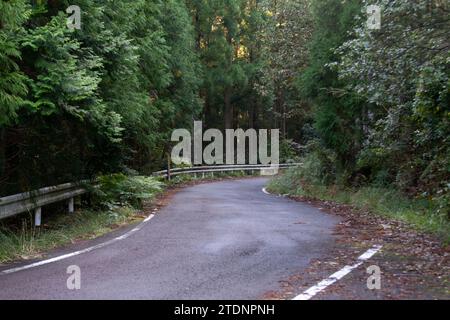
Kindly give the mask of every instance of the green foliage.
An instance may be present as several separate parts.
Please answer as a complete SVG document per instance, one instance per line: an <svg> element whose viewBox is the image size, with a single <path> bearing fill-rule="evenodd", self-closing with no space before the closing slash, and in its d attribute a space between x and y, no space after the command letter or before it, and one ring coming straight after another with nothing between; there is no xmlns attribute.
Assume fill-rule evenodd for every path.
<svg viewBox="0 0 450 320"><path fill-rule="evenodd" d="M4 195L60 183L93 177L100 173L122 172L129 168L145 173L161 167L163 157L168 150L168 139L172 129L187 126L200 113L201 103L198 92L201 81L200 65L195 46L194 31L188 9L182 0L151 0L100 1L80 0L70 3L66 1L19 1L0 1L0 194ZM66 8L73 3L81 7L81 30L70 30L66 24Z"/></svg>
<svg viewBox="0 0 450 320"><path fill-rule="evenodd" d="M381 188L372 186L368 186L356 189L333 185L324 185L320 179L314 179L320 177L320 168L314 173L308 172L315 167L312 161L303 167L290 169L284 174L279 176L271 181L268 187L268 191L278 194L307 197L327 201L334 201L343 204L353 205L357 208L379 215L393 219L403 221L416 229L434 234L440 237L447 243L450 241L450 223L446 215L439 211L439 206L434 202L422 199L411 199L406 195L392 188Z"/></svg>
<svg viewBox="0 0 450 320"><path fill-rule="evenodd" d="M291 137L300 140L304 139L298 129L305 122L310 121L307 106L301 98L296 85L296 79L304 70L308 63L309 49L308 45L311 40L313 20L310 13L311 7L311 2L307 0L296 1L283 0L279 1L264 1L264 8L268 14L262 33L262 56L266 61L260 66L263 79L258 81L258 89L261 94L270 96L272 103L269 110L272 115L272 125L281 129L284 138Z"/></svg>
<svg viewBox="0 0 450 320"><path fill-rule="evenodd" d="M40 257L44 251L44 253L61 246L72 244L77 241L93 239L112 231L119 226L136 221L136 211L130 208L124 207L117 208L113 211L98 211L82 210L70 215L64 214L46 215L46 222L45 229L39 230L33 226L33 219L31 218L22 220L16 224L7 224L4 222L0 223L0 263L6 263L23 259L31 259Z"/></svg>
<svg viewBox="0 0 450 320"><path fill-rule="evenodd" d="M355 15L360 12L360 1L349 1L343 2L330 0L313 1L312 14L314 22L314 30L310 46L310 62L308 66L299 78L298 85L303 97L311 101L313 108L314 127L324 146L336 153L339 171L344 174L346 169L350 170L354 167L358 153L362 143L365 102L354 94L345 90L346 83L338 79L338 73L328 66L336 62L340 58L333 52L348 39L348 32L355 23Z"/></svg>
<svg viewBox="0 0 450 320"><path fill-rule="evenodd" d="M384 175L387 183L394 183L397 187L415 194L423 193L428 196L446 193L446 185L450 179L450 108L448 34L444 31L449 29L448 5L437 1L384 0L376 2L382 7L383 17L381 30L368 30L364 19L359 21L353 32L353 38L344 43L336 52L341 58L341 62L336 64L341 79L348 80L348 89L376 106L371 110L371 120L368 124L366 134L369 138L360 155L360 165L370 169L375 180ZM450 207L446 208L450 215Z"/></svg>
<svg viewBox="0 0 450 320"><path fill-rule="evenodd" d="M293 140L289 139L285 139L281 141L280 142L279 151L280 159L280 163L296 162L298 160L299 154L299 150L296 149L296 146Z"/></svg>
<svg viewBox="0 0 450 320"><path fill-rule="evenodd" d="M286 174L288 181L297 181L296 187L299 188L303 185L330 185L336 183L337 181L336 155L327 149L320 147L318 141L311 142L305 155L297 161L303 165L297 170L289 170Z"/></svg>
<svg viewBox="0 0 450 320"><path fill-rule="evenodd" d="M151 177L135 176L126 176L122 174L113 174L98 177L98 184L95 188L94 191L95 202L104 207L113 208L117 206L131 206L135 208L141 208L144 200L147 200L152 198L162 190L162 183L155 178Z"/></svg>
<svg viewBox="0 0 450 320"><path fill-rule="evenodd" d="M348 186L362 186L367 183L384 187L395 187L413 196L420 196L439 204L440 211L450 215L450 209L447 205L450 164L450 116L448 36L444 30L449 28L448 5L440 1L432 2L416 0L344 1L320 0L313 2L311 12L314 23L308 66L299 76L297 84L302 97L311 103L315 134L319 141L313 149L311 157L317 157L317 152L333 154L336 158L332 168L324 161L317 163L318 169L310 168L312 172L329 171L333 179L328 180ZM374 3L381 6L382 25L380 30L370 30L367 25L366 6ZM322 180L320 175L312 174L318 177L316 183Z"/></svg>
<svg viewBox="0 0 450 320"><path fill-rule="evenodd" d="M381 187L394 187L439 204L440 211L449 213L450 151L450 108L448 37L448 6L444 1L394 0L361 1L357 0L134 0L112 1L89 0L37 1L0 1L0 194L5 195L49 185L131 170L147 174L166 165L166 155L170 148L170 134L174 128L190 128L193 120L203 120L206 128L280 128L285 141L281 145L282 161L294 157L289 139L301 144L308 153L303 160L309 169L297 177L312 184L375 185ZM368 30L366 8L367 4L380 4L382 11L382 30ZM81 30L69 30L66 25L66 9L71 4L80 5L82 15Z"/></svg>
<svg viewBox="0 0 450 320"><path fill-rule="evenodd" d="M112 143L120 141L120 134L122 130L120 126L121 118L117 113L107 111L105 106L96 94L101 78L98 70L101 66L101 59L80 48L81 44L75 39L71 38L71 32L66 26L66 18L61 14L52 18L48 24L30 31L22 40L23 50L27 53L39 53L33 63L36 76L34 81L29 81L31 99L28 105L30 112L48 116L56 113L74 116L74 121L90 121L93 125L98 127L97 131L111 140Z"/></svg>
<svg viewBox="0 0 450 320"><path fill-rule="evenodd" d="M25 1L13 1L9 2L1 1L0 4L0 126L11 123L16 120L18 110L24 103L27 92L27 88L25 82L28 78L21 72L17 62L21 57L20 46L19 41L20 37L24 32L23 24L27 19L29 15L29 10Z"/></svg>
<svg viewBox="0 0 450 320"><path fill-rule="evenodd" d="M233 105L232 100L236 99L237 88L248 86L248 79L245 70L247 56L239 53L239 48L246 31L242 24L245 20L245 8L247 1L242 0L216 1L188 0L187 4L193 15L195 21L196 47L203 65L204 78L202 91L206 106L207 124L211 126L233 128Z"/></svg>

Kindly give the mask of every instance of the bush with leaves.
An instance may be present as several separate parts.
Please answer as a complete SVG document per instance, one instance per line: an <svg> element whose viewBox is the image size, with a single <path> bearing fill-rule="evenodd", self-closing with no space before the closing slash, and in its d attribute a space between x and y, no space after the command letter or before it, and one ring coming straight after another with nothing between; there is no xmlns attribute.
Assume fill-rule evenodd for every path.
<svg viewBox="0 0 450 320"><path fill-rule="evenodd" d="M379 181L383 176L386 184L392 184L412 194L441 198L450 179L450 66L448 41L450 26L448 2L442 1L404 0L380 0L374 2L382 8L382 25L380 30L369 30L365 19L360 19L353 32L353 37L342 45L335 53L340 56L340 62L336 64L341 79L348 82L348 90L355 93L375 106L367 115L370 120L366 125L367 137L364 147L359 156L359 164L371 168L373 180ZM363 1L363 8L372 3L375 1Z"/></svg>
<svg viewBox="0 0 450 320"><path fill-rule="evenodd" d="M163 184L154 177L136 176L127 176L123 174L113 174L98 177L98 182L93 191L94 202L99 206L108 208L110 210L119 206L130 206L136 208L142 208L143 202L146 200L152 199L155 195L162 191Z"/></svg>

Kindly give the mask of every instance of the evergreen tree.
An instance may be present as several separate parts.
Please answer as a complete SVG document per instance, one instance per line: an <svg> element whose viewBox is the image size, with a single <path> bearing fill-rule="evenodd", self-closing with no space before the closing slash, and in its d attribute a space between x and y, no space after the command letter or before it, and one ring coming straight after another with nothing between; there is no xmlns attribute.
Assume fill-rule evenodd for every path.
<svg viewBox="0 0 450 320"><path fill-rule="evenodd" d="M331 0L319 0L313 2L312 11L312 16L314 20L314 31L311 43L309 65L300 78L298 85L304 97L310 100L313 105L313 114L316 130L324 147L332 150L337 154L338 164L340 173L350 172L355 168L357 155L363 142L364 116L365 101L359 98L353 93L345 90L346 83L338 78L338 72L329 66L339 61L339 57L334 51L348 39L348 32L357 23L355 18L361 11L361 5L359 1L349 1L343 2Z"/></svg>

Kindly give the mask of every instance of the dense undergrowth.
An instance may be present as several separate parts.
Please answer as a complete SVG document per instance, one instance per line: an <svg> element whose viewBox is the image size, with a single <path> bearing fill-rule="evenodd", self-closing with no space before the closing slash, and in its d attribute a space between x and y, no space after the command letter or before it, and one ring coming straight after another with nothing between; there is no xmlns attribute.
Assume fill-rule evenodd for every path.
<svg viewBox="0 0 450 320"><path fill-rule="evenodd" d="M446 242L450 242L450 222L448 218L448 205L445 199L422 196L412 196L400 191L394 187L375 182L350 185L344 185L340 179L332 176L334 170L323 165L316 155L310 155L303 159L303 167L290 169L270 182L268 189L272 192L285 195L305 197L351 205L386 217L403 221L407 223L416 229L437 235Z"/></svg>

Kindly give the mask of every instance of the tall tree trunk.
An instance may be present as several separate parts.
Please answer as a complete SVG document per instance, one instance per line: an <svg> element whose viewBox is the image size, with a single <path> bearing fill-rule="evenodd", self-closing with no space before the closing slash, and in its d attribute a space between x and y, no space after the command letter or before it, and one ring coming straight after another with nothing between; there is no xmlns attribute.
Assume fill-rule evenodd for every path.
<svg viewBox="0 0 450 320"><path fill-rule="evenodd" d="M259 98L257 95L255 95L253 103L249 111L249 128L252 129L259 129L258 124L258 115L260 107L260 103Z"/></svg>
<svg viewBox="0 0 450 320"><path fill-rule="evenodd" d="M5 185L3 180L6 180L6 140L5 142L6 136L6 130L3 126L1 129L0 127L0 186L4 186ZM5 191L3 187L0 187L0 195L4 193Z"/></svg>
<svg viewBox="0 0 450 320"><path fill-rule="evenodd" d="M211 115L210 116L211 109L210 107L208 94L206 92L203 94L204 104L204 110L203 119L204 123L206 126L210 125L210 121Z"/></svg>
<svg viewBox="0 0 450 320"><path fill-rule="evenodd" d="M233 129L233 109L231 103L231 99L232 91L230 87L226 87L228 88L225 88L224 97L224 113L225 125L225 129Z"/></svg>

